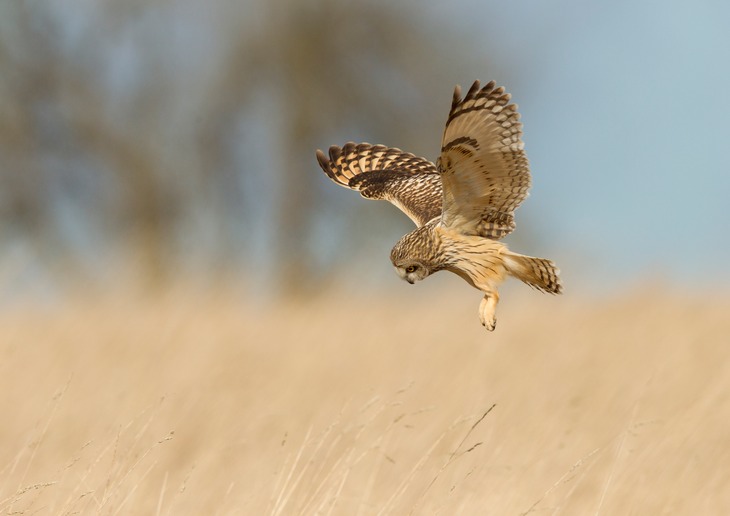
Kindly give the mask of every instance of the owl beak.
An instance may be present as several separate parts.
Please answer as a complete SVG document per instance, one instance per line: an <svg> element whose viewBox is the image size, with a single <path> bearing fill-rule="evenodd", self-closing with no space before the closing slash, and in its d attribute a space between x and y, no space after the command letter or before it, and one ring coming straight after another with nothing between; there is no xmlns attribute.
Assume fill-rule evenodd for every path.
<svg viewBox="0 0 730 516"><path fill-rule="evenodd" d="M412 279L408 278L406 280L409 284L413 285L414 283L414 281Z"/></svg>

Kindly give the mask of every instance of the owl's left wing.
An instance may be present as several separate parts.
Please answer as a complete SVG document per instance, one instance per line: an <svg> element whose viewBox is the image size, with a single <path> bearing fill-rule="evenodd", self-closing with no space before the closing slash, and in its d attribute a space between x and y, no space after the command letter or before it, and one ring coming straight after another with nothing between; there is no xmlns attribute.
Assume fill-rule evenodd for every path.
<svg viewBox="0 0 730 516"><path fill-rule="evenodd" d="M442 175L443 193L443 214L441 222L444 226L453 227L465 233L498 239L510 233L515 228L513 212L527 196L531 181L528 162L521 139L522 132L516 105L509 103L510 95L505 93L503 87L496 87L493 81L480 88L480 82L476 81L462 100L460 87L456 87L442 142L441 154L438 163Z"/></svg>
<svg viewBox="0 0 730 516"><path fill-rule="evenodd" d="M329 148L329 158L319 149L316 154L319 164L328 177L341 186L358 191L364 198L387 200L404 212L418 227L441 215L442 190L440 173L432 162L399 149L365 143L356 144L348 141L342 148L335 146Z"/></svg>

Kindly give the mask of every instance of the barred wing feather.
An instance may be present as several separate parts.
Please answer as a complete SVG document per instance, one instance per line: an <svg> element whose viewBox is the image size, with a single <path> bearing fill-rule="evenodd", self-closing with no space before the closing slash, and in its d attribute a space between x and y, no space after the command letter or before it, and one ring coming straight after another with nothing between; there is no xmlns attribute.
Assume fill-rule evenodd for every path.
<svg viewBox="0 0 730 516"><path fill-rule="evenodd" d="M432 162L399 149L365 143L356 144L348 141L343 147L331 146L327 157L321 150L317 150L317 161L327 176L341 186L358 191L364 198L387 200L403 211L418 227L441 215L442 192L440 172Z"/></svg>
<svg viewBox="0 0 730 516"><path fill-rule="evenodd" d="M510 95L492 81L482 87L477 80L462 99L460 87L456 87L442 142L441 154L438 161L443 187L443 214L441 222L444 226L456 228L464 233L499 239L513 231L515 227L513 213L526 197L531 183L528 160L523 149L524 145L521 139L522 126L516 104L509 104Z"/></svg>

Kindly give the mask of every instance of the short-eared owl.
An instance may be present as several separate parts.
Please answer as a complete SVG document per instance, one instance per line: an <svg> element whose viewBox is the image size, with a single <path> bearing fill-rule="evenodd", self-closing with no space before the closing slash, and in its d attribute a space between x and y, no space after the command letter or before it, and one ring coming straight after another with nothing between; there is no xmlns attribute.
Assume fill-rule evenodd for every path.
<svg viewBox="0 0 730 516"><path fill-rule="evenodd" d="M412 284L440 270L452 271L485 294L479 309L480 321L490 331L496 326L495 311L499 298L497 287L509 274L539 290L555 294L563 292L558 270L552 261L513 253L499 240L515 229L513 213L526 197L531 181L528 162L521 139L522 129L516 104L509 104L510 95L492 81L482 87L477 80L462 99L460 86L456 86L442 141L441 152L436 164L396 148L379 145L347 143L342 147L331 146L328 157L317 149L317 159L324 172L337 184L360 192L364 198L387 200L399 207L418 227L400 239L391 252L390 258L399 276Z"/></svg>

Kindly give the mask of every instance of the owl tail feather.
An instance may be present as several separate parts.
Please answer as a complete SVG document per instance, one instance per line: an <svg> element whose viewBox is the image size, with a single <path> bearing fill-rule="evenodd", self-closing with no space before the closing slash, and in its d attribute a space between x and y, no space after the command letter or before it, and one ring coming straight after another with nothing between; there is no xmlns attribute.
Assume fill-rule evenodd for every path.
<svg viewBox="0 0 730 516"><path fill-rule="evenodd" d="M532 287L538 290L554 294L561 294L563 289L559 276L560 271L552 261L547 259L526 256L509 252L504 255L504 262L510 274Z"/></svg>

